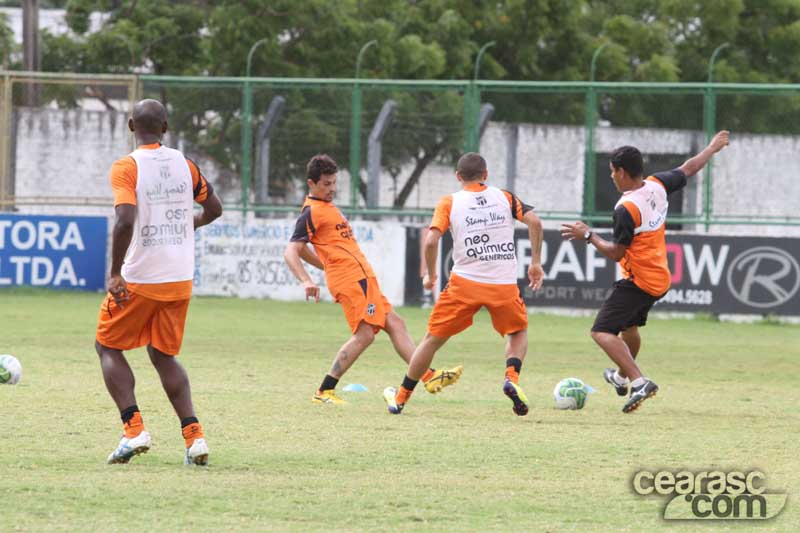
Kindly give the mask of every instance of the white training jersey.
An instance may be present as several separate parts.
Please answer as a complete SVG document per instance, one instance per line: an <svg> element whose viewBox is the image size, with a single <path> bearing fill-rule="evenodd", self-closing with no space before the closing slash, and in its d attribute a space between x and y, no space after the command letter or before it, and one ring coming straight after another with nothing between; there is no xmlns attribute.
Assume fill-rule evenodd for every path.
<svg viewBox="0 0 800 533"><path fill-rule="evenodd" d="M137 215L132 241L127 251L122 269L122 275L127 281L137 283L160 283L192 280L194 273L194 265L193 180L187 160L180 151L162 146L151 150L137 149L129 155L136 161L137 173L136 191Z"/></svg>
<svg viewBox="0 0 800 533"><path fill-rule="evenodd" d="M512 196L495 187L488 186L477 191L463 190L452 194L449 223L453 239L453 256L454 264L452 272L466 279L482 283L495 284L517 284L514 232L514 216L512 212L511 202L517 200Z"/></svg>
<svg viewBox="0 0 800 533"><path fill-rule="evenodd" d="M627 202L631 202L638 208L641 219L639 224L634 231L635 235L645 232L653 232L657 231L664 226L669 205L666 192L664 186L652 180L645 180L642 187L638 189L624 193L615 205L615 209Z"/></svg>

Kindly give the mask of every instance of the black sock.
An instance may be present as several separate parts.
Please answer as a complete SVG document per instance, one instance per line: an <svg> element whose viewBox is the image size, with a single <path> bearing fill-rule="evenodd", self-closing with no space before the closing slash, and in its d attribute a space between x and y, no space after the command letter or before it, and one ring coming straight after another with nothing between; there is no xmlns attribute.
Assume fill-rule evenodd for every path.
<svg viewBox="0 0 800 533"><path fill-rule="evenodd" d="M410 391L413 391L417 385L418 384L418 380L414 380L410 378L406 375L403 380L402 387Z"/></svg>
<svg viewBox="0 0 800 533"><path fill-rule="evenodd" d="M515 372L520 373L522 364L522 361L518 358L514 357L511 357L506 360L506 368L509 367L513 367L515 371Z"/></svg>
<svg viewBox="0 0 800 533"><path fill-rule="evenodd" d="M123 424L128 423L136 412L140 412L138 406L135 404L121 411L121 417Z"/></svg>
<svg viewBox="0 0 800 533"><path fill-rule="evenodd" d="M329 375L326 375L319 389L321 391L336 389L335 388L340 380Z"/></svg>
<svg viewBox="0 0 800 533"><path fill-rule="evenodd" d="M189 425L195 423L199 423L198 419L194 416L191 416L181 420L181 428L184 428Z"/></svg>

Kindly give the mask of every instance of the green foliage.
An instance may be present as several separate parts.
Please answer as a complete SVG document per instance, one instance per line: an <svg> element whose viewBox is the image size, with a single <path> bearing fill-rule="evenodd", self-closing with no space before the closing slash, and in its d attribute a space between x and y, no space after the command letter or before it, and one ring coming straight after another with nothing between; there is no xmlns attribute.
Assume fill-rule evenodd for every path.
<svg viewBox="0 0 800 533"><path fill-rule="evenodd" d="M252 75L264 77L353 77L359 48L372 39L379 42L364 55L361 74L365 78L425 79L470 79L473 75L476 54L484 43L496 41L481 60L481 78L505 80L587 80L592 53L603 44L609 44L598 57L596 77L599 81L691 82L707 80L709 58L719 44L731 43L718 57L714 79L723 82L800 82L800 2L791 0L494 0L154 0L69 0L66 5L72 36L43 36L45 69L82 72L136 72L177 75L244 76L248 51L260 38L266 41L252 56ZM382 103L390 97L399 103L396 121L384 148L384 163L398 182L396 205L403 205L424 168L433 161L451 162L463 145L464 96L455 92L364 90L363 142ZM293 180L302 180L302 163L314 151L329 150L342 161L349 150L349 91L291 91L293 114L283 119L285 150L276 153L271 184L277 194L291 190ZM240 168L240 89L188 91L152 86L148 94L170 101L174 126L193 147L215 157L234 174ZM671 96L599 94L599 119L616 126L701 127L702 96ZM496 93L482 96L495 106L494 120L556 124L584 124L584 101L581 95ZM800 103L797 98L771 99L767 104L756 97L729 97L719 108L721 126L754 132L795 132L800 116ZM109 19L98 33L87 34L90 12L97 10L109 12ZM266 111L268 89L254 85L264 96L254 109L256 126ZM748 111L758 105L758 117Z"/></svg>
<svg viewBox="0 0 800 533"><path fill-rule="evenodd" d="M4 68L9 68L11 61L11 54L15 48L14 37L13 32L9 26L8 16L4 13L0 13L0 64Z"/></svg>

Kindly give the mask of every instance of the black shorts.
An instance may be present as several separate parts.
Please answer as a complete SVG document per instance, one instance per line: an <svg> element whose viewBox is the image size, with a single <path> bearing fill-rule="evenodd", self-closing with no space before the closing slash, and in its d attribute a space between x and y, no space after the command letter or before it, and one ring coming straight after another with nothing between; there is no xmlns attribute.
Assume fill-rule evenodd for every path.
<svg viewBox="0 0 800 533"><path fill-rule="evenodd" d="M623 279L615 282L613 291L600 308L593 325L591 331L596 332L605 332L617 335L622 331L634 326L640 327L645 326L649 311L655 302L663 296L653 296L641 289L628 279Z"/></svg>

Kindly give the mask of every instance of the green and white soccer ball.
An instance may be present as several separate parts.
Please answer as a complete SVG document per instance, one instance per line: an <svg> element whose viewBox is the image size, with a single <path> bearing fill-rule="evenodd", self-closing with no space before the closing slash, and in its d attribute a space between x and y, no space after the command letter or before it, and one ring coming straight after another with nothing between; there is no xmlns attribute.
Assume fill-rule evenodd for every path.
<svg viewBox="0 0 800 533"><path fill-rule="evenodd" d="M13 385L19 382L22 376L22 367L18 359L11 355L0 355L0 384L6 384Z"/></svg>
<svg viewBox="0 0 800 533"><path fill-rule="evenodd" d="M588 391L587 387L580 379L574 378L567 378L560 381L555 387L553 393L556 408L566 410L574 410L583 408L587 399Z"/></svg>

